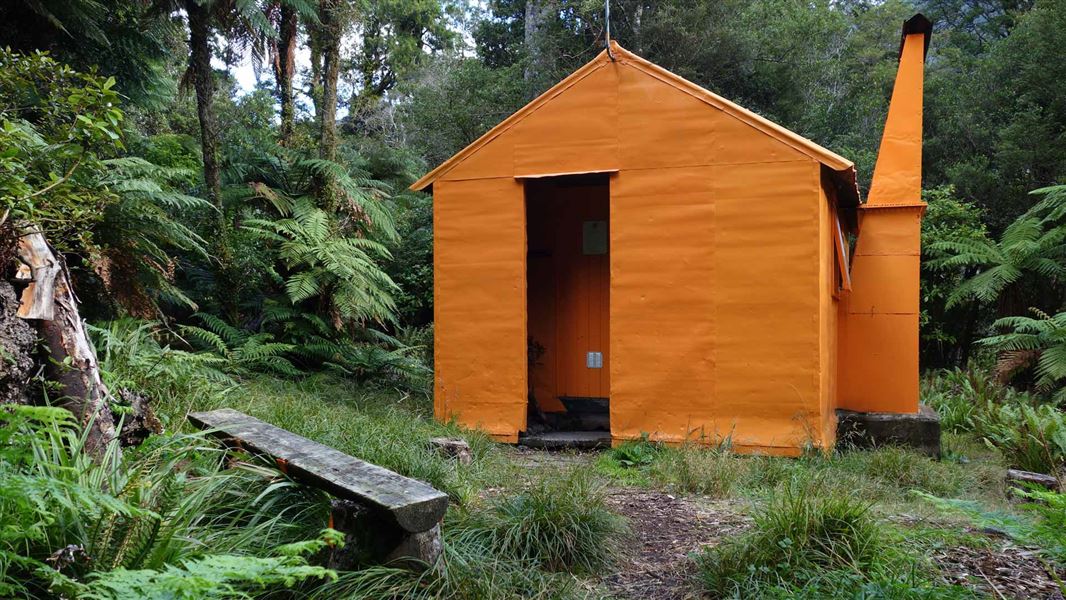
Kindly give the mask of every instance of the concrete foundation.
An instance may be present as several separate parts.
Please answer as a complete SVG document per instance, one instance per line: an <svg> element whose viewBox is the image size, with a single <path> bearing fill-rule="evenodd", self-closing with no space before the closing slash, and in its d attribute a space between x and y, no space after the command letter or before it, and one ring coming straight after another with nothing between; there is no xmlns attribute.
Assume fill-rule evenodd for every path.
<svg viewBox="0 0 1066 600"><path fill-rule="evenodd" d="M918 414L905 414L874 412L858 412L840 409L836 410L838 419L837 436L838 443L846 447L861 448L868 448L893 445L911 448L929 456L939 459L941 455L939 415L932 409L922 404Z"/></svg>

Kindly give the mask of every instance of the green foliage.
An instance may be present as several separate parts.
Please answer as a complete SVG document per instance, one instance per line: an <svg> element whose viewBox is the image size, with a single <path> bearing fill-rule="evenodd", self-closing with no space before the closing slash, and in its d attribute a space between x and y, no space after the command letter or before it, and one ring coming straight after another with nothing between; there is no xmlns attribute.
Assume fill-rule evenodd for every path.
<svg viewBox="0 0 1066 600"><path fill-rule="evenodd" d="M728 447L708 448L693 444L685 444L679 447L666 450L652 465L649 471L652 479L673 490L719 498L729 497L747 475L748 463L733 455Z"/></svg>
<svg viewBox="0 0 1066 600"><path fill-rule="evenodd" d="M936 364L950 363L953 359L958 360L960 356L945 356L949 351L959 352L959 344L968 333L967 328L973 326L973 319L957 307L953 310L947 307L948 299L965 277L965 270L936 268L931 246L946 241L964 240L979 243L987 241L987 230L982 220L983 214L980 208L973 204L958 199L953 186L943 186L935 188L923 190L923 199L928 205L921 226L921 245L923 250L921 278L921 305L920 330L924 348L935 350L932 357ZM977 310L972 306L967 306L971 310Z"/></svg>
<svg viewBox="0 0 1066 600"><path fill-rule="evenodd" d="M1062 388L1062 381L1066 376L1066 312L1049 315L1034 309L1037 318L1020 316L1003 318L996 321L994 327L1011 331L982 339L981 343L996 349L1000 354L999 372L1007 377L1024 368L1035 367L1035 387L1038 392L1054 394L1054 398L1060 402L1066 399L1066 388Z"/></svg>
<svg viewBox="0 0 1066 600"><path fill-rule="evenodd" d="M280 375L297 376L302 374L285 355L292 352L297 348L294 344L275 342L273 334L266 332L256 333L230 325L220 318L210 314L200 313L196 315L204 323L206 328L187 326L181 328L183 335L200 342L224 358L227 368L237 373L245 373L253 371L273 372Z"/></svg>
<svg viewBox="0 0 1066 600"><path fill-rule="evenodd" d="M468 539L455 542L446 528L439 572L415 573L408 569L392 566L383 566L342 573L335 582L329 582L315 590L311 597L316 600L584 600L599 597L591 594L573 578L564 574L546 573L531 562L502 557L490 547L473 543Z"/></svg>
<svg viewBox="0 0 1066 600"><path fill-rule="evenodd" d="M1027 531L1027 538L1032 541L1060 564L1066 564L1066 494L1047 490L1031 486L1028 490L1017 490L1020 496L1030 501L1021 506L1034 515L1035 521Z"/></svg>
<svg viewBox="0 0 1066 600"><path fill-rule="evenodd" d="M153 438L147 445L120 458L116 440L97 458L82 452L84 439L70 413L57 408L12 406L0 412L0 509L6 522L0 532L0 587L5 596L39 594L49 589L68 596L120 598L141 585L170 590L179 597L195 597L202 592L238 590L238 583L288 583L329 574L321 569L309 568L299 556L270 559L273 548L302 539L308 523L323 519L324 498L279 478L275 470L250 465L225 471L222 452L205 449L199 437Z"/></svg>
<svg viewBox="0 0 1066 600"><path fill-rule="evenodd" d="M922 564L920 557L908 553L899 541L874 519L869 504L853 499L845 493L828 493L824 490L814 491L794 482L755 512L753 531L704 551L698 558L701 578L707 590L715 597L746 598L750 597L775 598L873 597L882 598L967 598L973 595L962 589L935 584L932 569Z"/></svg>
<svg viewBox="0 0 1066 600"><path fill-rule="evenodd" d="M529 482L525 490L513 496L492 499L487 510L466 512L451 528L459 543L488 546L497 555L527 561L549 570L585 573L593 573L612 562L615 557L620 536L626 531L623 521L606 507L603 488L583 471L575 470Z"/></svg>
<svg viewBox="0 0 1066 600"><path fill-rule="evenodd" d="M1024 544L1041 548L1043 553L1060 565L1066 564L1066 502L1066 494L1034 487L1024 490L1013 490L1016 495L1029 501L1021 506L1030 515L1020 515L999 511L989 511L976 502L941 498L927 494L917 495L941 510L963 515L973 521L975 525L1002 531Z"/></svg>
<svg viewBox="0 0 1066 600"><path fill-rule="evenodd" d="M222 394L237 384L225 371L229 365L224 357L214 352L194 352L181 348L186 345L159 323L126 318L95 326L89 324L88 331L97 350L99 363L105 383L114 391L125 389L142 393L158 404L183 406L178 418L184 418L192 398ZM178 343L177 348L162 341L169 336Z"/></svg>
<svg viewBox="0 0 1066 600"><path fill-rule="evenodd" d="M660 444L650 441L645 437L639 440L629 440L609 450L606 455L621 466L627 468L651 465L661 453L664 447Z"/></svg>
<svg viewBox="0 0 1066 600"><path fill-rule="evenodd" d="M395 305L391 295L395 285L374 261L388 257L388 251L381 243L366 238L342 235L336 230L328 214L304 198L294 202L285 210L292 217L277 220L249 219L245 225L266 242L277 244L279 257L290 274L284 281L285 290L290 301L294 304L324 296L338 319L358 322L391 320Z"/></svg>
<svg viewBox="0 0 1066 600"><path fill-rule="evenodd" d="M161 167L137 157L124 157L102 161L108 175L99 182L117 196L116 201L107 206L102 216L103 223L97 227L94 238L102 247L92 258L95 269L111 296L128 312L143 317L156 316L159 299L170 305L197 309L196 303L175 285L176 255L180 253L207 260L206 241L183 221L182 217L201 211L213 210L207 201L180 192L177 187L190 173L183 169Z"/></svg>
<svg viewBox="0 0 1066 600"><path fill-rule="evenodd" d="M849 570L859 573L869 572L879 560L885 549L881 532L869 512L870 505L843 495L818 496L800 486L789 486L754 515L755 525L753 532L709 550L701 559L702 577L709 590L718 597L733 594L759 595L759 588L792 585L801 587L819 571Z"/></svg>
<svg viewBox="0 0 1066 600"><path fill-rule="evenodd" d="M274 274L283 284L285 294L293 305L316 301L317 312L339 326L345 323L386 322L393 320L395 305L392 295L397 287L378 264L390 256L384 243L395 238L395 226L380 183L361 176L353 177L340 165L328 161L280 156L263 159L244 175L252 183L250 199L265 200L279 218L252 217L245 220L244 225L255 237L275 248L278 265ZM336 191L336 212L318 206L312 194L314 181L326 180Z"/></svg>
<svg viewBox="0 0 1066 600"><path fill-rule="evenodd" d="M59 249L83 251L91 245L89 229L101 219L103 209L116 198L101 182L107 170L102 159L121 148L120 127L123 117L113 79L77 72L41 53L24 55L0 48L0 205L0 226L9 219L32 222L43 229L50 239L63 242Z"/></svg>
<svg viewBox="0 0 1066 600"><path fill-rule="evenodd" d="M976 268L977 273L960 283L946 300L949 308L965 300L987 303L994 301L1010 287L1022 284L1024 276L1061 279L1066 271L1066 227L1053 227L1047 230L1041 219L1028 215L1019 218L1005 229L998 241L962 238L935 242L930 246L930 250L943 256L931 262L932 268L955 269Z"/></svg>
<svg viewBox="0 0 1066 600"><path fill-rule="evenodd" d="M965 371L957 369L926 378L923 382L923 399L941 414L943 426L952 432L973 432L988 445L1001 452L1008 463L1017 468L1046 473L1060 472L1066 464L1066 414L1054 405L1041 402L1039 397L1017 392L998 383L977 371Z"/></svg>
<svg viewBox="0 0 1066 600"><path fill-rule="evenodd" d="M179 566L169 565L163 570L128 570L120 568L94 576L90 582L92 591L80 596L89 600L119 600L133 598L172 598L178 600L220 599L218 600L258 598L258 593L273 587L289 588L304 580L336 577L336 573L319 566L309 566L301 556L255 557L232 555L210 555L205 557L186 561Z"/></svg>

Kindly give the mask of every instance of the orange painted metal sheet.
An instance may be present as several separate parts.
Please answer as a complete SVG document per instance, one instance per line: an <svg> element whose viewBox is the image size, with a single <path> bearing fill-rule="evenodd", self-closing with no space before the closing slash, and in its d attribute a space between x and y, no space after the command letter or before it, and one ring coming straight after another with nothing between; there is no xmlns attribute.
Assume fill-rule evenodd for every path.
<svg viewBox="0 0 1066 600"><path fill-rule="evenodd" d="M823 445L821 405L820 323L819 220L820 188L819 164L811 161L720 167L715 170L714 184L716 207L715 257L716 333L717 356L715 392L718 412L734 428L733 439L737 444L769 447Z"/></svg>
<svg viewBox="0 0 1066 600"><path fill-rule="evenodd" d="M920 256L920 239L921 211L909 210L896 210L891 208L872 210L870 206L864 208L862 222L862 235L861 249L857 248L856 252L867 256L888 255L907 255Z"/></svg>
<svg viewBox="0 0 1066 600"><path fill-rule="evenodd" d="M837 212L835 188L822 166L822 173L819 200L819 270L820 276L819 309L820 334L819 338L820 386L820 406L822 435L827 445L835 441L836 425L835 409L837 405L838 337L839 299L842 289L844 276L840 275L840 264L846 264L846 257L842 260L838 232L839 222Z"/></svg>
<svg viewBox="0 0 1066 600"><path fill-rule="evenodd" d="M456 419L465 426L476 427L511 441L525 426L527 393L526 326L526 235L523 185L511 178L436 182L434 192L434 218L435 372L434 407L438 420Z"/></svg>
<svg viewBox="0 0 1066 600"><path fill-rule="evenodd" d="M618 168L617 68L612 65L601 64L577 78L542 102L488 141L476 152L469 155L442 176L445 181L505 176L524 177L578 173L612 171Z"/></svg>
<svg viewBox="0 0 1066 600"><path fill-rule="evenodd" d="M737 446L771 449L824 444L821 402L819 295L819 165L812 160L622 172L612 180L611 423L614 437L633 438L645 434L667 441L700 440L711 444L727 438Z"/></svg>
<svg viewBox="0 0 1066 600"><path fill-rule="evenodd" d="M619 68L619 122L622 169L635 169L760 162L793 161L807 159L803 154L779 140L764 134L736 117L710 106L705 101L650 74L638 64L623 62ZM649 127L649 119L654 119L655 125Z"/></svg>
<svg viewBox="0 0 1066 600"><path fill-rule="evenodd" d="M852 410L914 414L919 411L918 314L919 310L920 224L925 205L921 200L922 82L926 36L931 29L929 22L919 15L905 24L898 72L867 204L862 207L859 236L852 266L853 292L844 302L841 332L840 407ZM907 33L920 30L926 33Z"/></svg>
<svg viewBox="0 0 1066 600"><path fill-rule="evenodd" d="M712 167L677 169L624 171L611 179L611 309L611 427L614 438L635 438L645 433L657 439L679 441L703 437L712 442L717 438L714 381L715 348L714 267L715 206L712 194L714 171Z"/></svg>
<svg viewBox="0 0 1066 600"><path fill-rule="evenodd" d="M841 354L839 406L850 410L905 413L917 413L919 404L918 329L920 259L920 219L924 206L877 207L865 208L852 266L853 291L844 300L844 321L841 326Z"/></svg>
<svg viewBox="0 0 1066 600"><path fill-rule="evenodd" d="M858 411L888 412L914 414L918 412L918 316L916 312L911 314L847 314L842 329L842 352L844 356L840 373L840 407Z"/></svg>
<svg viewBox="0 0 1066 600"><path fill-rule="evenodd" d="M921 191L922 118L925 35L917 33L905 36L899 66L869 194L867 204L871 206L881 205L920 203Z"/></svg>
<svg viewBox="0 0 1066 600"><path fill-rule="evenodd" d="M919 295L920 257L912 255L861 255L856 258L858 263L853 280L853 290L848 300L849 312L853 314L916 314L916 301Z"/></svg>

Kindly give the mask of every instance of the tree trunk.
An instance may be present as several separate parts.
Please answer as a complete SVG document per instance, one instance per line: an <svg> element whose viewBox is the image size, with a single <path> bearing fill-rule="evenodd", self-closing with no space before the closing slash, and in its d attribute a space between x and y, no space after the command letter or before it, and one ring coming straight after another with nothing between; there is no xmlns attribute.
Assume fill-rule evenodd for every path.
<svg viewBox="0 0 1066 600"><path fill-rule="evenodd" d="M194 0L189 0L185 4L189 22L190 36L189 40L190 48L189 66L196 94L198 116L201 132L204 178L207 193L211 201L221 210L221 182L218 158L217 126L213 109L214 84L211 63L211 49L210 44L211 30L209 6L201 6Z"/></svg>
<svg viewBox="0 0 1066 600"><path fill-rule="evenodd" d="M281 109L280 141L283 146L290 146L294 128L294 110L293 79L295 67L295 54L297 45L298 15L295 10L285 4L281 9L281 16L275 62L275 77L278 90Z"/></svg>
<svg viewBox="0 0 1066 600"><path fill-rule="evenodd" d="M523 39L527 57L527 61L524 73L524 79L527 85L527 94L531 97L536 96L540 89L540 85L547 73L550 58L546 46L547 33L545 29L551 16L551 5L554 0L526 0Z"/></svg>
<svg viewBox="0 0 1066 600"><path fill-rule="evenodd" d="M68 271L60 258L56 257L39 231L27 230L19 239L18 250L21 260L31 267L32 281L23 292L18 316L37 322L40 335L47 345L49 357L46 373L49 379L58 383L62 394L57 404L71 411L78 419L86 433L85 452L99 456L117 435L114 418L109 405L110 395L101 378L94 350L86 332L71 285Z"/></svg>
<svg viewBox="0 0 1066 600"><path fill-rule="evenodd" d="M326 160L335 161L337 157L337 132L336 121L341 38L343 30L343 0L321 0L319 6L320 25L316 29L317 45L321 56L320 83L321 96L317 111L319 119L319 157ZM336 191L329 181L319 180L316 185L324 208L331 212L336 210Z"/></svg>
<svg viewBox="0 0 1066 600"><path fill-rule="evenodd" d="M29 388L34 372L34 354L37 337L32 327L24 320L15 316L19 306L19 301L14 289L7 281L0 280L0 404L14 403L25 404L29 401Z"/></svg>

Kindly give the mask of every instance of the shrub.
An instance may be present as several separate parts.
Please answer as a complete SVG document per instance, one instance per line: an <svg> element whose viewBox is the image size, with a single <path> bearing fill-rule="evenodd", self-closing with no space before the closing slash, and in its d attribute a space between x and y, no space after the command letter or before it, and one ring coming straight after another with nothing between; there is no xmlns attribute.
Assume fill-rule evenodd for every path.
<svg viewBox="0 0 1066 600"><path fill-rule="evenodd" d="M549 570L582 573L591 573L613 561L618 547L618 539L625 531L624 521L607 508L602 487L583 471L575 470L568 473L545 477L532 482L525 491L512 496L493 499L486 510L464 512L454 526L456 543L478 545L492 549L492 555L520 561L527 561Z"/></svg>

